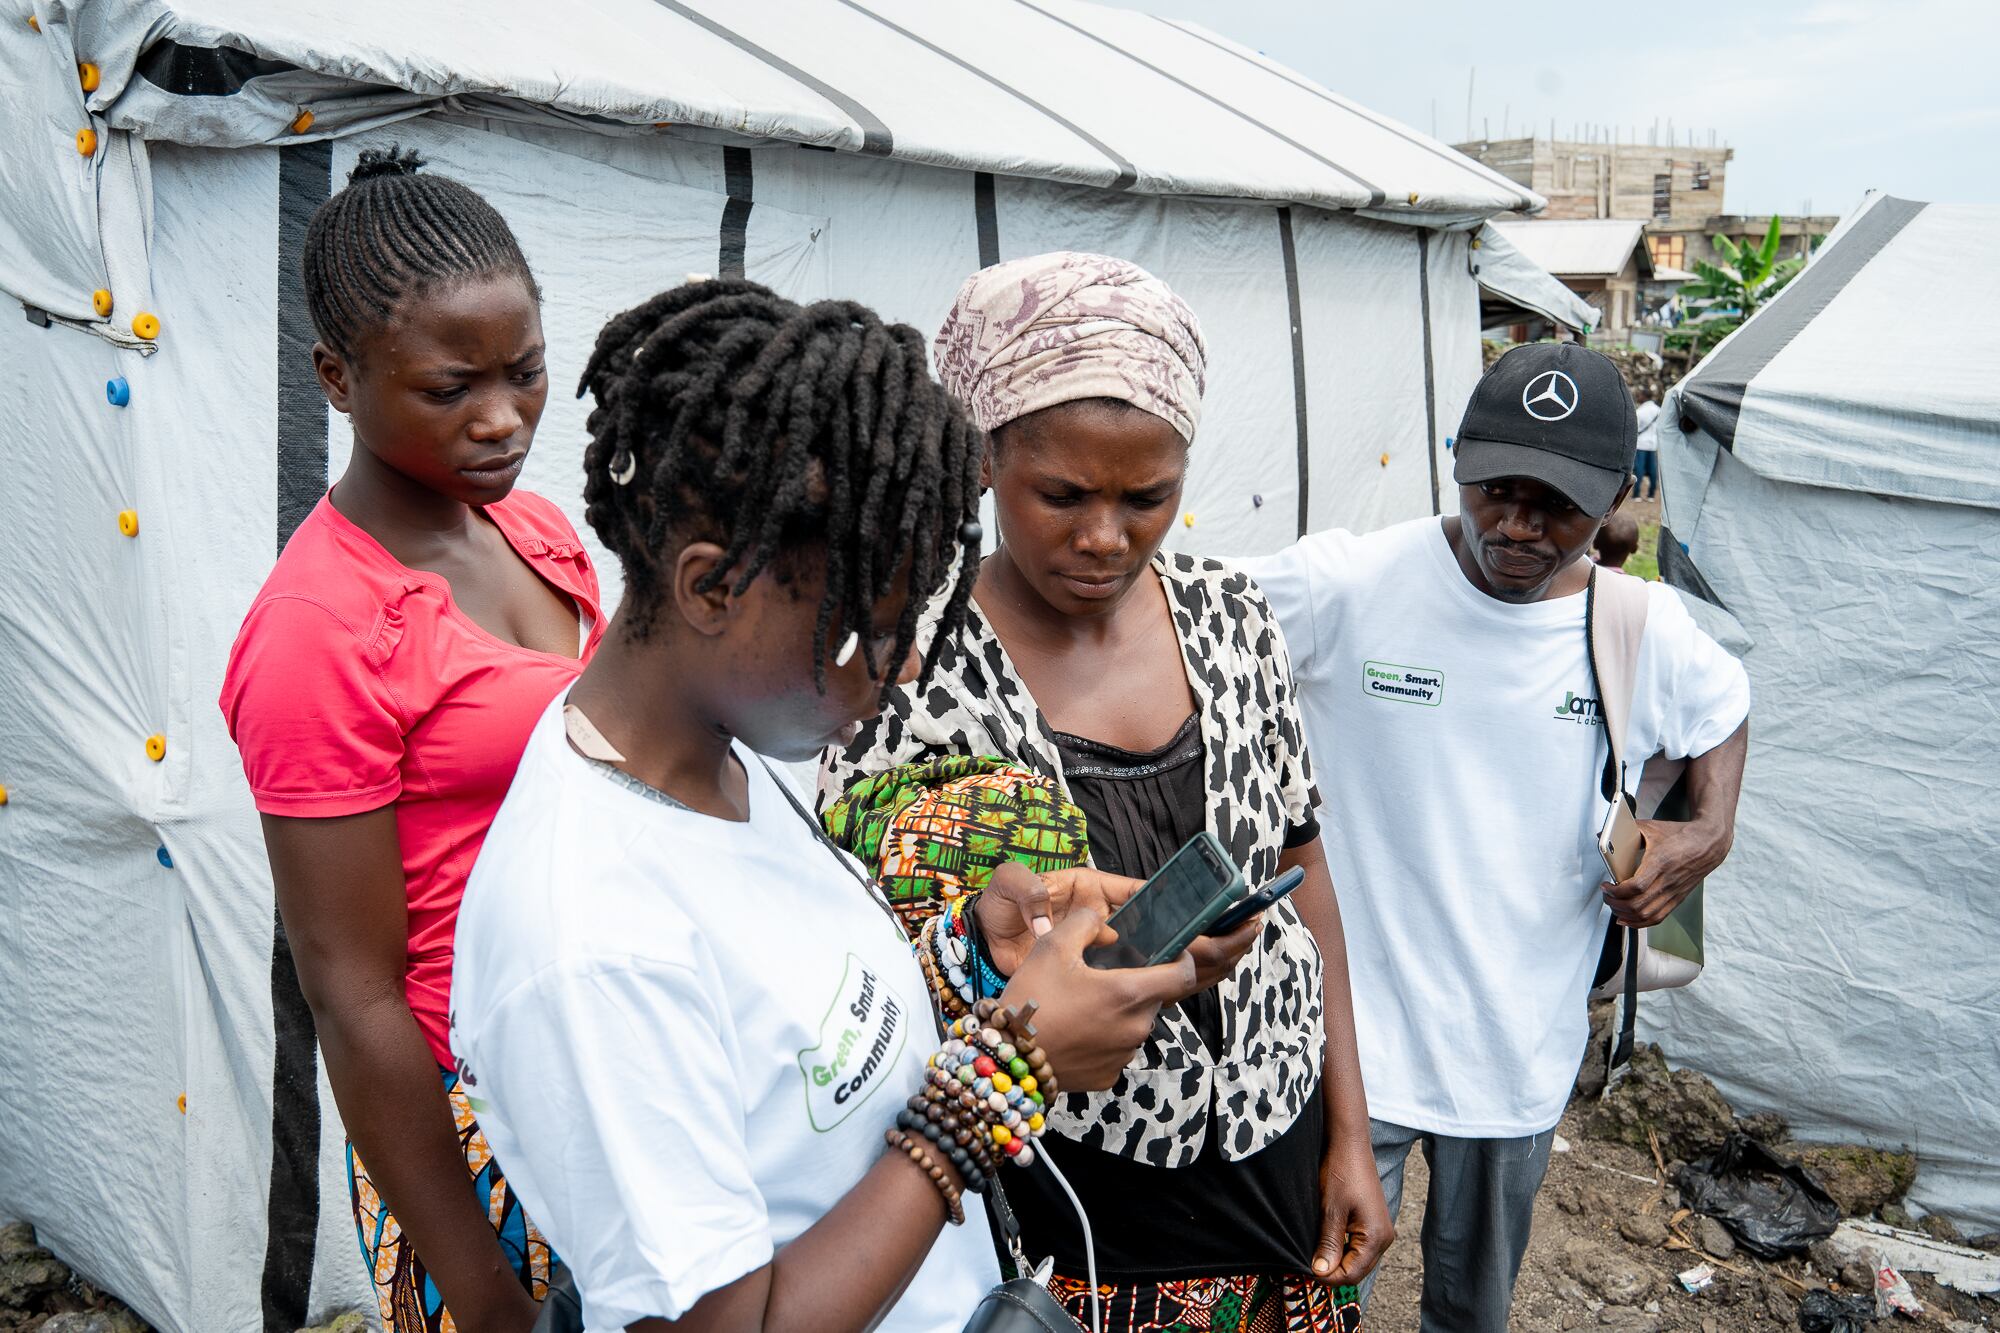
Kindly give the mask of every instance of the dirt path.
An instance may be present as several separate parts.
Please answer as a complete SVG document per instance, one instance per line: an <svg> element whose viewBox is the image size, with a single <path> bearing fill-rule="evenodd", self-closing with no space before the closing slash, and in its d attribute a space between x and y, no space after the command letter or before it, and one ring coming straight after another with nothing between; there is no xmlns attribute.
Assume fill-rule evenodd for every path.
<svg viewBox="0 0 2000 1333"><path fill-rule="evenodd" d="M1608 1328L1634 1333L1727 1333L1798 1328L1798 1301L1808 1286L1825 1286L1838 1275L1813 1271L1805 1258L1768 1265L1737 1253L1726 1260L1733 1271L1718 1271L1714 1284L1697 1296L1684 1292L1675 1275L1705 1261L1701 1255L1681 1248L1666 1224L1679 1207L1676 1189L1658 1184L1655 1164L1647 1152L1584 1137L1572 1111L1558 1131L1571 1150L1553 1154L1547 1178L1537 1201L1533 1234L1516 1291L1512 1333L1562 1333L1567 1330ZM1382 1265L1364 1327L1368 1333L1417 1333L1422 1266L1419 1242L1428 1173L1419 1150L1408 1157L1399 1238ZM1946 1291L1919 1275L1909 1278L1928 1309L1923 1320L1887 1319L1873 1329L1963 1333L2000 1327L2000 1304ZM1687 1218L1675 1230L1699 1237L1699 1219Z"/></svg>

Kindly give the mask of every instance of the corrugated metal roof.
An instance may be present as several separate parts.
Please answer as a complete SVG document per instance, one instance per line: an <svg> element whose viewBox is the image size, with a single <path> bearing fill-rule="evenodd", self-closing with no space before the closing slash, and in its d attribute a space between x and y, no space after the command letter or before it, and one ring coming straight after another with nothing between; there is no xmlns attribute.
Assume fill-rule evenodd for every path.
<svg viewBox="0 0 2000 1333"><path fill-rule="evenodd" d="M1620 273L1638 252L1640 278L1653 277L1650 253L1644 243L1644 223L1611 218L1607 220L1557 220L1495 221L1490 224L1531 261L1558 277L1612 277Z"/></svg>

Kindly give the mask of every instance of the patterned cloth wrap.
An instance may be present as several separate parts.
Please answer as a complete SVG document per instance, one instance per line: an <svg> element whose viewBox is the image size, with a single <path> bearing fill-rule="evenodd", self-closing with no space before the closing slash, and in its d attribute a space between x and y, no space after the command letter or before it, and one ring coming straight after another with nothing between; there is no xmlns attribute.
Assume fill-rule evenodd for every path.
<svg viewBox="0 0 2000 1333"><path fill-rule="evenodd" d="M1086 819L1053 781L996 757L942 755L894 767L857 782L821 815L829 835L876 874L893 907L913 933L937 908L938 900L981 890L1001 863L1016 860L1038 874L1085 864L1087 854Z"/></svg>
<svg viewBox="0 0 2000 1333"><path fill-rule="evenodd" d="M457 1325L414 1247L408 1242L349 1141L346 1151L350 1196L362 1257L375 1287L384 1333L456 1333ZM505 1180L475 1119L472 1106L453 1069L439 1070L464 1156L471 1190L495 1230L503 1252L523 1287L539 1302L546 1296L552 1266L558 1261Z"/></svg>
<svg viewBox="0 0 2000 1333"><path fill-rule="evenodd" d="M1100 1288L1104 1333L1358 1333L1361 1327L1361 1307L1355 1286L1333 1288L1302 1274L1202 1278L1134 1285L1103 1284ZM1056 1275L1049 1283L1051 1292L1083 1329L1090 1327L1091 1307L1089 1283Z"/></svg>
<svg viewBox="0 0 2000 1333"><path fill-rule="evenodd" d="M1029 413L1082 398L1109 398L1129 402L1165 420L1191 443L1198 425L1207 367L1207 351L1196 315L1163 282L1133 263L1104 255L1063 251L1002 263L974 273L963 286L933 343L941 383L970 408L979 427L988 432Z"/></svg>

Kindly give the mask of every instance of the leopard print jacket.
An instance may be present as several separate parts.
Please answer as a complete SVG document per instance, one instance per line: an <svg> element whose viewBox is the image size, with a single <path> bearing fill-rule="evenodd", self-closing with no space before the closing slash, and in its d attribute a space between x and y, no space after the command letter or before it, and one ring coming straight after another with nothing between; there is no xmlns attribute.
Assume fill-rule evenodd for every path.
<svg viewBox="0 0 2000 1333"><path fill-rule="evenodd" d="M1214 1131L1226 1160L1240 1160L1261 1150L1290 1127L1319 1086L1323 1044L1322 955L1288 899L1271 912L1257 945L1223 983L1223 1054L1215 1059L1179 1008L1163 1011L1154 1031L1113 1087L1101 1093L1064 1094L1049 1124L1052 1132L1095 1148L1166 1168L1188 1166ZM1276 618L1248 576L1214 561L1163 552L1153 562L1165 585L1204 739L1209 828L1255 885L1275 877L1288 828L1305 823L1313 801L1310 769L1287 651ZM823 753L817 798L822 809L860 778L938 753L999 755L1063 782L1063 769L1052 730L975 602L958 640L943 647L927 687L904 686L848 746ZM920 639L929 640L937 609L932 607Z"/></svg>

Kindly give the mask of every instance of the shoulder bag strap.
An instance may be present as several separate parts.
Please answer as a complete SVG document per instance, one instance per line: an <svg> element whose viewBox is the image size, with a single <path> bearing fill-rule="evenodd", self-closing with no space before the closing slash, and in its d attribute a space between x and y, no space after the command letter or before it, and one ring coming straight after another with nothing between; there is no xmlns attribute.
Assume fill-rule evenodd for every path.
<svg viewBox="0 0 2000 1333"><path fill-rule="evenodd" d="M1599 707L1607 742L1607 757L1601 780L1602 795L1609 801L1628 801L1624 788L1624 742L1648 606L1643 582L1624 573L1593 566L1586 594L1587 655L1599 698ZM1640 930L1628 927L1624 929L1623 952L1624 986L1622 1020L1607 1062L1607 1075L1629 1061L1635 1046Z"/></svg>
<svg viewBox="0 0 2000 1333"><path fill-rule="evenodd" d="M1594 566L1586 596L1586 629L1591 671L1598 689L1600 709L1608 744L1607 784L1614 783L1621 790L1626 776L1625 744L1649 604L1644 582L1619 571ZM1612 798L1614 787L1608 784L1603 792L1607 800Z"/></svg>

